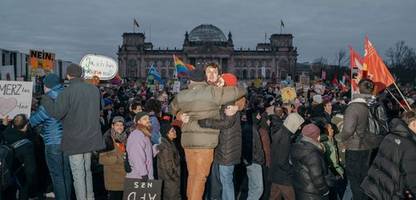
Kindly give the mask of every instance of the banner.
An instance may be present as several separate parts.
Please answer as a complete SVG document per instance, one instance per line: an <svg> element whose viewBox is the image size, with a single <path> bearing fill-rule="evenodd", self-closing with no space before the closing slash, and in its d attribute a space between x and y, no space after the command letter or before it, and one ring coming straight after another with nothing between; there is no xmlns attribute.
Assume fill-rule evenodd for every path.
<svg viewBox="0 0 416 200"><path fill-rule="evenodd" d="M124 184L123 200L161 200L162 184L162 180L149 180L144 182L138 179L126 178Z"/></svg>
<svg viewBox="0 0 416 200"><path fill-rule="evenodd" d="M53 71L54 66L55 62L55 54L53 53L42 51L30 50L30 54L29 52L30 58L30 64L33 76L34 75L42 76L44 75L52 71Z"/></svg>
<svg viewBox="0 0 416 200"><path fill-rule="evenodd" d="M25 114L29 117L30 116L32 101L33 82L8 81L0 81L0 119L7 115L9 116L9 119L11 119L18 114Z"/></svg>
<svg viewBox="0 0 416 200"><path fill-rule="evenodd" d="M80 66L84 69L84 78L87 79L92 79L93 76L97 76L102 80L110 80L114 78L117 74L118 70L118 65L116 61L114 59L104 56L100 55L88 54L82 58L80 62Z"/></svg>

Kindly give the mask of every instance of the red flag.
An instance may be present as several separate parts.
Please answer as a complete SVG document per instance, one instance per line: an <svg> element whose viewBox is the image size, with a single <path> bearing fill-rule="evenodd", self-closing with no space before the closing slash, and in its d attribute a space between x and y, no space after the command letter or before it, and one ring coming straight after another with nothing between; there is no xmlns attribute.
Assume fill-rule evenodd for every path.
<svg viewBox="0 0 416 200"><path fill-rule="evenodd" d="M339 85L338 76L338 72L335 72L332 82L332 84L338 87Z"/></svg>
<svg viewBox="0 0 416 200"><path fill-rule="evenodd" d="M365 77L366 72L363 71L363 59L358 52L356 52L350 45L350 63L351 69L350 78L351 90L353 94L358 93L359 93L358 86L359 81L364 77Z"/></svg>
<svg viewBox="0 0 416 200"><path fill-rule="evenodd" d="M393 77L386 66L381 58L372 44L368 39L368 37L365 38L365 43L364 48L365 46L364 64L363 67L365 71L367 68L367 77L372 80L375 84L376 88L375 91L379 92L387 87L388 87L395 82Z"/></svg>

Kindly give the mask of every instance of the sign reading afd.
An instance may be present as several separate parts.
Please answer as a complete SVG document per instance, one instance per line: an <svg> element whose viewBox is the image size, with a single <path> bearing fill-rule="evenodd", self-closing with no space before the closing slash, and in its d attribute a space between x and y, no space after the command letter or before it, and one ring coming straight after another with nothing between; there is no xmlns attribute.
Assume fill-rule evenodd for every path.
<svg viewBox="0 0 416 200"><path fill-rule="evenodd" d="M105 56L100 55L88 54L82 58L80 62L80 66L84 69L84 78L87 79L91 79L94 77L92 76L97 76L102 80L109 80L113 79L116 75L118 71L118 66L117 62L113 59Z"/></svg>
<svg viewBox="0 0 416 200"><path fill-rule="evenodd" d="M162 180L155 180L141 181L137 179L126 178L124 184L123 200L161 200L162 182Z"/></svg>

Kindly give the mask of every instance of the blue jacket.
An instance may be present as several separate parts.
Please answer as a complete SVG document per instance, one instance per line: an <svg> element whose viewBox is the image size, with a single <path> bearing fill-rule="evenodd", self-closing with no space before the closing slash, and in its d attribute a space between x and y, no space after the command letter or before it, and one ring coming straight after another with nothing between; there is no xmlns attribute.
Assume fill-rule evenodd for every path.
<svg viewBox="0 0 416 200"><path fill-rule="evenodd" d="M34 127L42 124L43 126L41 135L44 141L45 145L57 144L61 144L62 134L63 130L62 123L58 120L50 116L45 109L46 108L42 105L41 105L36 112L31 115L30 119L30 123L32 127ZM59 94L63 91L64 87L62 85L58 85L54 87L46 94L52 99L56 100Z"/></svg>

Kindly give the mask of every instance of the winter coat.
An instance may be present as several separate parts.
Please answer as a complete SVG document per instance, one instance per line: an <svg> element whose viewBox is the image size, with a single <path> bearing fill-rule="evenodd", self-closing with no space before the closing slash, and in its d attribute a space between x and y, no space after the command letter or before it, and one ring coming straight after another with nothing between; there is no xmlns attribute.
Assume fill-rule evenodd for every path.
<svg viewBox="0 0 416 200"><path fill-rule="evenodd" d="M212 149L216 147L218 142L219 129L213 129L201 128L198 124L198 120L211 118L216 119L220 119L219 110L220 106L234 101L244 96L246 92L243 88L233 87L219 87L211 86L204 82L191 82L188 89L180 91L170 104L173 115L180 111L180 112L187 113L190 117L189 122L182 125L182 132L181 143L184 148L191 148Z"/></svg>
<svg viewBox="0 0 416 200"><path fill-rule="evenodd" d="M291 151L291 160L293 164L293 186L295 190L296 195L296 199L313 199L320 200L324 196L328 195L329 191L328 186L326 182L326 177L328 173L323 155L323 150L320 144L307 137L302 137L300 142L293 144Z"/></svg>
<svg viewBox="0 0 416 200"><path fill-rule="evenodd" d="M245 163L245 164L249 165L253 163L259 164L260 165L264 165L265 163L265 155L260 137L260 135L258 131L258 126L254 123L253 122L250 111L247 111L247 121L241 121L242 137L242 156Z"/></svg>
<svg viewBox="0 0 416 200"><path fill-rule="evenodd" d="M326 136L321 136L321 142L324 147L324 155L325 159L328 164L330 169L334 175L342 176L343 178L344 174L344 170L340 163L339 153L336 140L332 138L333 139L330 139Z"/></svg>
<svg viewBox="0 0 416 200"><path fill-rule="evenodd" d="M132 178L141 179L146 176L150 179L154 179L153 171L153 158L154 154L152 145L149 137L145 136L143 132L137 129L131 132L127 140L126 148L128 156L129 163L131 167L131 172L126 174L126 178Z"/></svg>
<svg viewBox="0 0 416 200"><path fill-rule="evenodd" d="M235 165L240 163L241 158L241 154L242 138L241 131L240 116L239 112L232 116L226 116L224 113L225 105L221 110L221 119L203 119L198 122L201 127L206 128L219 129L220 131L218 146L215 148L214 157L214 162L221 165Z"/></svg>
<svg viewBox="0 0 416 200"><path fill-rule="evenodd" d="M368 172L368 176L364 180L361 186L365 192L370 198L378 200L397 199L401 199L404 191L406 189L410 190L414 195L416 192L416 136L407 126L402 120L394 119L391 123L391 133L386 136L380 145L378 153L373 163Z"/></svg>
<svg viewBox="0 0 416 200"><path fill-rule="evenodd" d="M105 133L104 136L106 143L108 142L107 146L106 151L99 154L99 163L103 165L104 173L104 181L106 190L111 191L123 191L124 185L124 181L126 174L124 167L124 159L125 149L119 146L120 144L116 144L114 140L111 135L111 129Z"/></svg>
<svg viewBox="0 0 416 200"><path fill-rule="evenodd" d="M29 120L30 123L32 127L38 126L38 125L42 124L42 131L41 135L45 144L45 145L60 144L61 144L62 135L63 131L62 123L58 120L50 116L46 111L43 105L40 105L40 106L36 112L32 114ZM47 95L54 100L56 100L59 94L64 90L63 86L59 84L51 89L46 95Z"/></svg>
<svg viewBox="0 0 416 200"><path fill-rule="evenodd" d="M304 121L301 117L296 114L290 114L286 119L282 128L278 132L273 134L272 136L271 161L270 176L272 183L283 185L291 185L291 179L290 177L292 173L292 168L289 163L289 157L290 151L292 144L292 136L299 128Z"/></svg>
<svg viewBox="0 0 416 200"><path fill-rule="evenodd" d="M343 128L341 133L337 135L341 143L345 145L347 150L368 150L373 149L378 147L379 141L380 139L375 136L368 131L369 123L369 115L367 102L372 96L360 94L355 96L355 99L350 102L345 112L344 117Z"/></svg>
<svg viewBox="0 0 416 200"><path fill-rule="evenodd" d="M160 137L161 139L160 130L160 124L158 119L156 115L152 114L151 116L150 114L150 120L152 125L152 129L151 140L152 144L160 144Z"/></svg>
<svg viewBox="0 0 416 200"><path fill-rule="evenodd" d="M42 97L41 103L49 114L56 119L61 119L63 126L63 133L61 146L63 152L69 155L80 154L103 149L105 146L102 136L101 128L99 118L100 120L100 96L99 89L93 85L83 82L82 79L77 78L70 80L69 86L65 88L55 101L53 101L48 97Z"/></svg>
<svg viewBox="0 0 416 200"><path fill-rule="evenodd" d="M163 199L180 199L180 178L181 174L180 163L180 159L179 152L174 142L162 137L160 145L158 146L159 152L157 156L157 164L158 178L164 181L163 194Z"/></svg>

